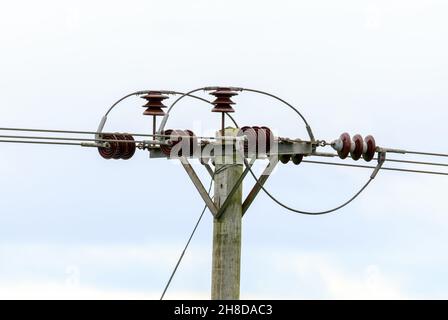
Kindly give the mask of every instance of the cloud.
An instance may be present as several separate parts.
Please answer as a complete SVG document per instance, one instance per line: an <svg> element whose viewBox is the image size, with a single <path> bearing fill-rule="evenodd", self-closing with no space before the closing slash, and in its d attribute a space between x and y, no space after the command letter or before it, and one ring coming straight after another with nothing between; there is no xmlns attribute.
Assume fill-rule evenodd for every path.
<svg viewBox="0 0 448 320"><path fill-rule="evenodd" d="M155 248L151 246L65 246L21 244L0 247L2 266L0 292L0 299L159 299L164 284L179 253L177 248L169 246ZM277 253L267 260L264 251L252 250L244 262L242 278L242 289L241 298L246 299L314 299L401 299L407 296L401 289L399 282L381 271L381 266L372 264L355 269L349 263L341 265L339 260L324 253L297 253L292 250L285 250ZM188 252L166 296L167 299L209 299L210 271L209 249L196 246ZM264 266L263 270L255 268L257 261L263 261ZM128 276L135 272L134 278ZM31 265L25 261L34 261Z"/></svg>
<svg viewBox="0 0 448 320"><path fill-rule="evenodd" d="M5 286L0 286L0 299L5 300L37 300L35 299L44 300L96 300L154 300L160 298L160 292L146 292L119 290L106 290L88 286L76 286L62 285L58 283L31 283L27 284L21 284ZM174 291L170 293L169 299L175 300L188 298L194 300L205 299L209 298L203 292L183 291Z"/></svg>
<svg viewBox="0 0 448 320"><path fill-rule="evenodd" d="M325 254L297 253L293 254L286 252L278 255L274 260L279 261L288 261L287 265L283 263L276 266L280 272L288 272L291 279L290 286L301 287L306 291L312 292L310 296L302 295L302 298L307 299L321 298L326 299L406 299L408 296L401 287L399 282L391 276L385 275L381 270L379 265L372 264L357 268L353 268L350 264L341 266L339 261Z"/></svg>

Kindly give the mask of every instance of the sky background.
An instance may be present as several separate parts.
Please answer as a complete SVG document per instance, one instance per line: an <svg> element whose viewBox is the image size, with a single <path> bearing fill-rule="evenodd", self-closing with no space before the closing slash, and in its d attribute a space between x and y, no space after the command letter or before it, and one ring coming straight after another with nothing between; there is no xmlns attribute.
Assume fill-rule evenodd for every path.
<svg viewBox="0 0 448 320"><path fill-rule="evenodd" d="M448 49L447 1L353 1L171 1L0 1L0 126L87 130L96 130L101 116L114 101L132 91L147 89L170 89L184 91L208 85L232 85L271 91L297 106L307 118L317 138L331 140L344 132L374 135L380 146L447 153ZM0 298L87 298L158 299L203 205L199 196L179 163L163 160L149 160L146 152L138 152L131 161L106 161L92 148L1 144L0 155ZM424 298L448 299L448 218L446 199L447 177L381 171L374 183L353 204L333 214L313 218L286 212L261 193L243 220L241 298L270 299ZM370 174L369 170L303 164L298 166L280 165L266 185L272 193L287 204L305 210L329 209L346 200L363 185ZM207 213L167 294L168 299L210 298L212 218ZM275 101L248 93L235 98L236 120L242 125L267 125L283 136L306 138L304 127L293 113ZM207 104L186 99L170 119L167 128L193 128L196 134L213 135L220 121ZM111 114L106 130L144 132L151 129L151 119L143 116L142 99L130 98ZM209 178L203 168L196 166L205 185ZM253 184L250 176L245 183L245 193Z"/></svg>

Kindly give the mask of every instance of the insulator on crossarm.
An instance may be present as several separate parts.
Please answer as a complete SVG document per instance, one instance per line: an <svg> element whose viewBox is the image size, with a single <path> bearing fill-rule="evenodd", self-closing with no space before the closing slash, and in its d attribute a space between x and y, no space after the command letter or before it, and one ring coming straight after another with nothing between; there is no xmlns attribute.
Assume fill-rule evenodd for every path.
<svg viewBox="0 0 448 320"><path fill-rule="evenodd" d="M238 136L245 136L244 146L244 150L246 154L256 154L256 155L269 153L270 149L274 142L274 136L272 132L268 127L248 126L244 126L239 130Z"/></svg>
<svg viewBox="0 0 448 320"><path fill-rule="evenodd" d="M252 127L248 126L245 126L241 127L238 133L238 136L242 137L244 136L245 137L244 144L244 150L245 154L252 153L252 154L256 153L257 133Z"/></svg>
<svg viewBox="0 0 448 320"><path fill-rule="evenodd" d="M358 134L354 136L352 140L350 151L351 158L356 161L360 159L363 153L363 149L364 143L363 139L361 135Z"/></svg>
<svg viewBox="0 0 448 320"><path fill-rule="evenodd" d="M214 107L211 112L222 112L226 113L235 111L232 106L232 105L236 104L231 100L232 97L237 95L237 93L228 88L222 87L224 88L220 88L215 91L209 93L217 98L211 103L215 106Z"/></svg>
<svg viewBox="0 0 448 320"><path fill-rule="evenodd" d="M117 143L113 141L108 141L107 143L108 147L98 147L98 151L101 156L105 159L112 159L116 153L118 148L118 143ZM114 135L110 134L104 134L99 137L103 140L116 140Z"/></svg>
<svg viewBox="0 0 448 320"><path fill-rule="evenodd" d="M166 114L165 113L162 108L166 108L167 107L163 104L163 100L168 99L168 96L164 95L161 94L161 92L155 91L150 91L149 93L141 97L146 100L147 100L147 103L142 107L146 108L146 109L143 114L145 115L158 116L163 116Z"/></svg>
<svg viewBox="0 0 448 320"><path fill-rule="evenodd" d="M259 128L257 132L258 132L257 139L258 137L258 152L261 153L269 153L270 149L274 142L274 136L272 132L268 127L263 126Z"/></svg>
<svg viewBox="0 0 448 320"><path fill-rule="evenodd" d="M362 155L364 160L368 162L369 162L374 158L376 150L376 143L374 138L370 135L368 135L364 140L364 144L363 153Z"/></svg>
<svg viewBox="0 0 448 320"><path fill-rule="evenodd" d="M183 156L190 157L194 154L198 146L198 140L196 135L190 130L174 130L170 129L163 132L162 134L170 137L165 141L169 144L161 144L161 151L168 157L172 156L172 151L175 146L181 143L180 147L177 152L174 156L178 157Z"/></svg>
<svg viewBox="0 0 448 320"><path fill-rule="evenodd" d="M126 144L125 151L121 156L122 159L125 160L132 158L135 153L136 149L136 146L135 141L132 135L127 134L123 134L124 140L129 141L131 142L127 143L129 142L122 142L125 146Z"/></svg>
<svg viewBox="0 0 448 320"><path fill-rule="evenodd" d="M126 147L122 142L118 142L118 140L123 140L123 136L117 133L116 133L113 135L115 140L117 140L118 147L115 153L112 158L117 160L120 159L125 151Z"/></svg>
<svg viewBox="0 0 448 320"><path fill-rule="evenodd" d="M104 134L100 135L101 141L108 140L103 142L108 145L106 146L98 147L98 151L101 156L106 159L120 159L127 160L131 158L135 154L136 148L135 141L132 135L117 133L113 134Z"/></svg>
<svg viewBox="0 0 448 320"><path fill-rule="evenodd" d="M344 133L339 137L340 138L332 143L332 147L337 151L338 155L341 159L346 159L350 152L351 146L351 141L350 136L348 133Z"/></svg>
<svg viewBox="0 0 448 320"><path fill-rule="evenodd" d="M214 112L221 113L221 134L224 135L225 127L225 113L232 113L235 111L232 106L232 105L236 104L230 99L234 96L238 94L230 89L232 88L221 87L209 94L213 95L217 98L211 103L215 106L211 111Z"/></svg>
<svg viewBox="0 0 448 320"><path fill-rule="evenodd" d="M190 137L189 141L190 143L190 151L189 149L190 156L194 155L197 149L198 145L198 140L196 136L192 131L187 129L186 132Z"/></svg>
<svg viewBox="0 0 448 320"><path fill-rule="evenodd" d="M369 162L374 158L376 150L376 143L374 138L370 135L363 140L360 134L358 134L353 137L353 140L350 140L350 135L347 133L343 133L340 138L332 142L332 146L337 152L340 158L343 159L347 158L349 153L353 160L358 160L362 157L365 161Z"/></svg>
<svg viewBox="0 0 448 320"><path fill-rule="evenodd" d="M255 147L255 151L257 155L260 153L260 148L261 150L262 146L260 146L260 140L263 141L265 140L265 136L264 132L261 132L261 128L257 126L252 126L252 128L255 132L256 134Z"/></svg>

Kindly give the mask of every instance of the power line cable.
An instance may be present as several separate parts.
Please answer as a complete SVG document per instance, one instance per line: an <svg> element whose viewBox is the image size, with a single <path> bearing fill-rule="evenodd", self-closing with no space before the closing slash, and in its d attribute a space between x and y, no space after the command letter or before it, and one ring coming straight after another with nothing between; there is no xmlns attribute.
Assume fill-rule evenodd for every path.
<svg viewBox="0 0 448 320"><path fill-rule="evenodd" d="M435 166L439 166L448 167L448 164L444 163L426 162L418 161L414 161L395 159L386 159L386 162L392 162L410 164L422 165Z"/></svg>
<svg viewBox="0 0 448 320"><path fill-rule="evenodd" d="M207 208L207 206L205 205L197 221L183 250L175 266L165 287L161 296L160 300L164 300L163 299L173 279L175 274L177 271L189 245L200 223ZM210 194L211 190L215 176L230 168L231 167L239 165L237 164L228 164L230 165L225 165L215 171L211 179L208 191L209 196Z"/></svg>
<svg viewBox="0 0 448 320"><path fill-rule="evenodd" d="M406 154L426 155L429 156L446 157L448 157L448 154L444 153L434 153L430 152L412 151L404 150Z"/></svg>
<svg viewBox="0 0 448 320"><path fill-rule="evenodd" d="M349 200L338 206L329 210L313 212L300 210L291 207L286 205L271 194L263 185L258 179L245 158L243 156L244 163L246 167L249 171L255 180L259 187L263 190L265 194L269 197L276 203L289 211L301 214L308 215L322 215L337 211L337 210L341 209L349 204L353 201L367 188L374 178L374 174L371 175L368 180L355 195L350 198ZM232 121L237 128L240 128L235 120L230 114L226 113L227 115ZM374 170L379 170L380 166L376 166Z"/></svg>
<svg viewBox="0 0 448 320"><path fill-rule="evenodd" d="M360 165L354 164L350 164L331 162L317 161L307 160L303 160L302 163L319 164L336 166L347 167L361 168L368 169L373 169L376 167L372 166ZM448 175L448 173L444 172L430 171L419 170L407 169L398 168L382 167L381 170L392 171L404 172L415 173L427 174L438 175Z"/></svg>
<svg viewBox="0 0 448 320"><path fill-rule="evenodd" d="M8 143L27 144L31 144L50 145L61 145L80 146L88 146L87 144L80 142L79 143L73 142L59 142L39 141L19 140L0 140L0 143Z"/></svg>
<svg viewBox="0 0 448 320"><path fill-rule="evenodd" d="M175 275L182 260L197 229L202 219L207 208L207 205L205 205L193 229L183 250L173 270L167 283L166 284L160 299L162 301ZM211 189L213 184L214 174L210 182L208 193L210 196Z"/></svg>
<svg viewBox="0 0 448 320"><path fill-rule="evenodd" d="M437 166L448 167L447 163L430 162L420 161L407 160L397 159L393 159L387 158L386 161L387 162L403 163L408 164L418 165ZM310 155L313 156L328 158L338 158L340 157L336 154L330 153L314 153ZM377 159L379 158L375 157L371 160L379 160ZM351 156L346 157L352 159Z"/></svg>
<svg viewBox="0 0 448 320"><path fill-rule="evenodd" d="M127 140L121 140L101 139L81 138L61 137L57 137L35 136L20 136L4 135L0 135L0 138L18 139L33 140L46 140L67 141L81 141L102 142L114 142L127 143L131 143L135 144L138 143L142 143L145 141Z"/></svg>
<svg viewBox="0 0 448 320"><path fill-rule="evenodd" d="M116 134L116 132L88 131L64 130L43 129L25 128L0 127L0 131L17 131L28 132L49 133L72 134L91 135L112 134ZM132 133L128 133L127 131L126 135L127 134L138 137L164 137L168 138L172 136L169 135L159 134L154 134ZM197 138L213 140L217 137L209 136L197 136ZM191 138L190 136L186 136L186 138Z"/></svg>
<svg viewBox="0 0 448 320"><path fill-rule="evenodd" d="M290 108L301 118L305 125L307 131L310 138L313 143L315 140L314 135L312 131L311 127L306 119L298 109L283 99L273 94L269 93L265 91L247 88L241 88L241 91L244 91L256 93L263 95L265 95L275 99L281 102Z"/></svg>

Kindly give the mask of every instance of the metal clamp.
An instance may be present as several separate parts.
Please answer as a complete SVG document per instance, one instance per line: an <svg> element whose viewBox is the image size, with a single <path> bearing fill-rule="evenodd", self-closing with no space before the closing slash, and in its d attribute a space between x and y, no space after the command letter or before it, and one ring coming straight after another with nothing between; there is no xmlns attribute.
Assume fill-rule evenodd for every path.
<svg viewBox="0 0 448 320"><path fill-rule="evenodd" d="M384 163L386 160L386 152L378 152L378 163L376 167L371 175L370 179L374 179L382 167Z"/></svg>

